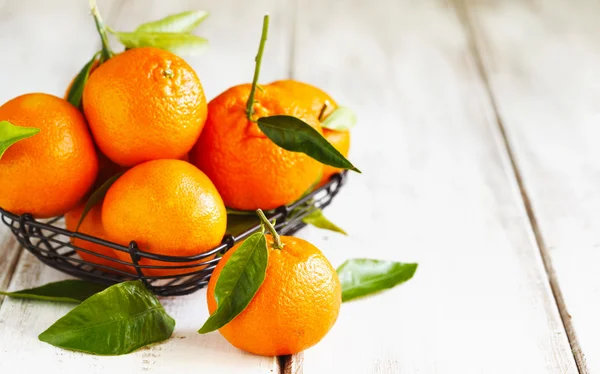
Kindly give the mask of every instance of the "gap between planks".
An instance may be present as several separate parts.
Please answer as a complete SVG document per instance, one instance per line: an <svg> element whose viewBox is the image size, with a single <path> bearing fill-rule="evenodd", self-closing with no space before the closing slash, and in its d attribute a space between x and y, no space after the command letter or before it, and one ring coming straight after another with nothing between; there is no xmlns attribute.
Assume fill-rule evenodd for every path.
<svg viewBox="0 0 600 374"><path fill-rule="evenodd" d="M574 357L576 362L579 373L584 374L590 373L567 308L551 258L546 244L539 228L539 224L529 197L513 150L501 116L498 107L489 79L488 75L481 56L479 47L475 38L475 30L465 0L452 0L458 17L465 30L468 41L469 49L476 63L477 69L490 100L503 145L507 153L513 173L517 183L520 193L536 242L555 301Z"/></svg>
<svg viewBox="0 0 600 374"><path fill-rule="evenodd" d="M288 79L294 79L295 75L294 68L294 64L296 52L297 13L298 0L288 0L287 5L289 14L291 18L289 34L289 44ZM278 356L277 361L279 368L280 374L303 374L304 353L300 351L300 353L293 355Z"/></svg>

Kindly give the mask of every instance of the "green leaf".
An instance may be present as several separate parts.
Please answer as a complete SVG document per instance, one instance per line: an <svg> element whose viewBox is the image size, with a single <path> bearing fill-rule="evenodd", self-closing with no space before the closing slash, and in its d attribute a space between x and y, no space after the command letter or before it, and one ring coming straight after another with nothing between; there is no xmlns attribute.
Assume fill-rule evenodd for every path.
<svg viewBox="0 0 600 374"><path fill-rule="evenodd" d="M91 70L99 56L101 52L97 52L87 64L83 67L75 78L68 93L67 97L67 101L77 108L80 108L81 104L81 100L83 93L84 88L87 81L91 72Z"/></svg>
<svg viewBox="0 0 600 374"><path fill-rule="evenodd" d="M324 164L339 168L349 169L360 173L360 170L353 165L315 129L303 121L293 116L281 115L266 117L259 118L257 122L259 127L267 137L280 147L293 152L301 152Z"/></svg>
<svg viewBox="0 0 600 374"><path fill-rule="evenodd" d="M115 175L107 180L97 189L91 194L86 203L80 218L76 227L75 232L79 230L80 226L91 209L97 204L101 202L104 198L106 194L109 189L123 173L122 172Z"/></svg>
<svg viewBox="0 0 600 374"><path fill-rule="evenodd" d="M208 45L208 41L201 37L195 35L179 33L145 32L112 32L126 48L153 47L163 49L179 55L196 55L204 51Z"/></svg>
<svg viewBox="0 0 600 374"><path fill-rule="evenodd" d="M101 284L79 280L65 280L44 285L39 287L11 292L0 291L0 295L8 296L13 298L32 299L48 301L65 302L80 303L93 295L107 288L107 286Z"/></svg>
<svg viewBox="0 0 600 374"><path fill-rule="evenodd" d="M209 13L201 10L197 10L193 11L188 11L168 16L164 18L142 24L134 32L145 32L143 33L153 32L190 33L204 21L208 17Z"/></svg>
<svg viewBox="0 0 600 374"><path fill-rule="evenodd" d="M342 287L342 300L346 301L373 293L396 286L412 278L417 268L418 264L414 263L404 263L388 261L368 259L352 259L347 261L338 268L337 271Z"/></svg>
<svg viewBox="0 0 600 374"><path fill-rule="evenodd" d="M176 323L166 312L158 300L150 291L146 289L141 281L137 280L114 285L84 301L41 334L38 338L42 341L61 348L101 355L119 355L129 353L141 347L168 339L172 334Z"/></svg>
<svg viewBox="0 0 600 374"><path fill-rule="evenodd" d="M0 121L0 160L8 148L14 144L19 141L33 136L40 132L40 128L36 128L16 126L11 123L7 121Z"/></svg>
<svg viewBox="0 0 600 374"><path fill-rule="evenodd" d="M357 119L355 113L350 109L346 107L338 107L328 116L326 118L321 124L323 128L339 131L343 131L348 130L352 128L356 125Z"/></svg>
<svg viewBox="0 0 600 374"><path fill-rule="evenodd" d="M348 235L343 229L333 223L328 219L324 215L321 209L316 209L308 215L303 218L302 220L304 223L312 225L318 228L324 229L340 233L344 235Z"/></svg>
<svg viewBox="0 0 600 374"><path fill-rule="evenodd" d="M227 324L243 311L251 301L265 279L268 260L268 250L265 235L259 231L247 238L242 244L231 256L221 271L216 285L214 294L217 304L217 309L207 320L198 332L203 334L217 330Z"/></svg>

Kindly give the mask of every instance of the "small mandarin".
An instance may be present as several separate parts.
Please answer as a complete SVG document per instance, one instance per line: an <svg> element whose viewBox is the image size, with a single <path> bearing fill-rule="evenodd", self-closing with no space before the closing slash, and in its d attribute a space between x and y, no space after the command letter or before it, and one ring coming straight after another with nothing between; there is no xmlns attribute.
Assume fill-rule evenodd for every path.
<svg viewBox="0 0 600 374"><path fill-rule="evenodd" d="M101 214L102 212L102 204L97 204L88 212L77 232L105 240L109 240L103 226ZM99 265L99 270L105 272L111 272L110 267L127 273L135 273L135 269L132 267L79 250L76 251L82 260ZM117 258L115 251L108 247L79 239L71 238L71 243L75 246L102 255L114 258ZM75 231L85 207L84 202L74 209L65 214L65 221L67 230Z"/></svg>
<svg viewBox="0 0 600 374"><path fill-rule="evenodd" d="M0 160L0 207L17 214L29 213L38 218L45 218L62 215L76 206L92 186L98 173L98 160L93 142L82 114L65 100L51 95L40 93L33 93L20 96L9 101L0 107L0 121L7 121L17 126L40 128L40 132L32 137L17 142L6 151Z"/></svg>
<svg viewBox="0 0 600 374"><path fill-rule="evenodd" d="M280 80L269 84L281 88L287 91L297 100L301 102L301 106L308 109L310 113L318 118L325 118L333 112L337 108L337 104L334 99L325 92L320 89L309 84L293 80ZM323 128L323 135L340 153L346 157L348 156L350 145L350 131L339 131ZM341 169L325 165L323 171L323 175L319 185L326 183L333 174L339 173Z"/></svg>

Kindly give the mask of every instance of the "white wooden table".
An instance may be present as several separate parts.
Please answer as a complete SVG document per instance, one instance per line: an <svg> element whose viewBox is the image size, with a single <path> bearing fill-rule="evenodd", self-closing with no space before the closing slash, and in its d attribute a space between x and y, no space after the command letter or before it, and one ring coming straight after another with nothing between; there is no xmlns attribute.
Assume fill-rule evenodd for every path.
<svg viewBox="0 0 600 374"><path fill-rule="evenodd" d="M69 310L70 306L0 298L0 373L146 373L530 373L600 373L600 21L600 1L541 0L417 1L402 0L174 0L98 0L107 23L125 31L144 21L186 9L206 9L212 13L199 32L211 40L211 49L202 56L190 58L210 98L232 85L250 81L263 13L272 14L272 28L263 63L262 82L291 77L316 84L358 113L360 121L354 132L351 159L365 174L353 176L326 214L351 234L347 237L308 227L299 234L321 248L336 266L349 257L367 257L420 262L415 279L390 291L343 305L338 323L321 343L300 355L279 360L246 354L230 346L217 332L203 336L195 333L207 316L204 291L162 301L177 323L175 337L168 342L121 357L98 357L60 350L37 340L38 334ZM72 77L99 47L86 0L0 0L0 103L25 92L41 91L61 95ZM0 228L0 289L16 290L66 278L62 274L39 263Z"/></svg>

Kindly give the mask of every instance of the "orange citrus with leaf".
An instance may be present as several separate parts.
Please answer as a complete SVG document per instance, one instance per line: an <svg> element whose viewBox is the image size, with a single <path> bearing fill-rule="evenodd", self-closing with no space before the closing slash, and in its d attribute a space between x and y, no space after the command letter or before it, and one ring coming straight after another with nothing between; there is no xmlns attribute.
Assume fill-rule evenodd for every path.
<svg viewBox="0 0 600 374"><path fill-rule="evenodd" d="M30 213L35 217L44 218L61 215L72 209L81 200L91 187L95 180L98 172L98 160L93 142L82 114L74 107L63 99L48 94L34 93L20 96L9 101L0 107L0 121L7 121L17 126L39 128L40 132L35 136L17 142L6 151L0 160L0 207L17 214Z"/></svg>
<svg viewBox="0 0 600 374"><path fill-rule="evenodd" d="M110 239L126 246L134 239L141 250L161 255L176 256L194 256L213 249L221 243L226 230L226 210L222 200L213 184L205 174L189 163L179 160L155 160L138 165L124 173L109 189L105 197L102 210L102 222ZM181 269L142 269L145 275L175 275L199 270L198 266ZM174 264L148 259L142 259L140 265L167 266ZM120 259L131 261L129 253L117 252ZM185 265L194 265L190 262L178 264Z"/></svg>
<svg viewBox="0 0 600 374"><path fill-rule="evenodd" d="M280 80L269 84L281 88L285 90L301 103L300 105L310 111L311 114L317 117L321 120L330 115L337 107L336 101L328 94L322 90L316 87L306 83L294 80ZM350 145L350 130L340 131L323 128L323 135L340 153L346 157L348 156ZM325 165L321 181L319 184L323 184L329 180L333 174L339 173L341 169Z"/></svg>
<svg viewBox="0 0 600 374"><path fill-rule="evenodd" d="M341 284L335 270L320 250L311 244L299 238L284 236L280 237L281 248L277 248L272 235L267 237L268 249L268 262L264 281L246 308L231 321L218 330L234 346L252 353L267 356L286 355L300 352L318 343L331 329L338 317L342 296ZM217 303L214 296L216 286L222 270L232 256L241 245L241 242L225 254L216 267L208 285L207 294L208 307L211 314L217 310Z"/></svg>
<svg viewBox="0 0 600 374"><path fill-rule="evenodd" d="M259 128L257 124L247 118L246 107L251 88L251 84L243 84L231 88L218 96L209 103L207 120L199 141L190 154L191 161L207 174L215 184L227 207L241 210L270 209L293 202L302 196L320 176L324 166L305 154L285 150L272 142ZM254 99L254 114L256 118L277 115L289 115L303 120L321 133L321 128L317 119L300 106L289 94L279 88L267 85L256 91Z"/></svg>
<svg viewBox="0 0 600 374"><path fill-rule="evenodd" d="M85 204L80 204L79 206L65 214L65 221L67 230L74 231L105 240L109 240L102 222L102 204L98 204L91 208L77 230L77 226L84 211ZM104 258L79 250L76 251L82 260L99 265L99 270L106 272L111 272L108 268L112 268L129 273L136 273L134 268L109 259ZM118 258L114 250L106 246L75 238L71 238L71 243L76 247L96 253L105 256L113 258Z"/></svg>
<svg viewBox="0 0 600 374"><path fill-rule="evenodd" d="M149 47L130 49L111 58L99 66L89 78L85 86L82 99L84 111L97 144L102 152L118 165L131 166L150 160L176 158L183 157L193 147L199 136L205 121L207 112L206 101L200 81L192 68L181 58L168 51Z"/></svg>

